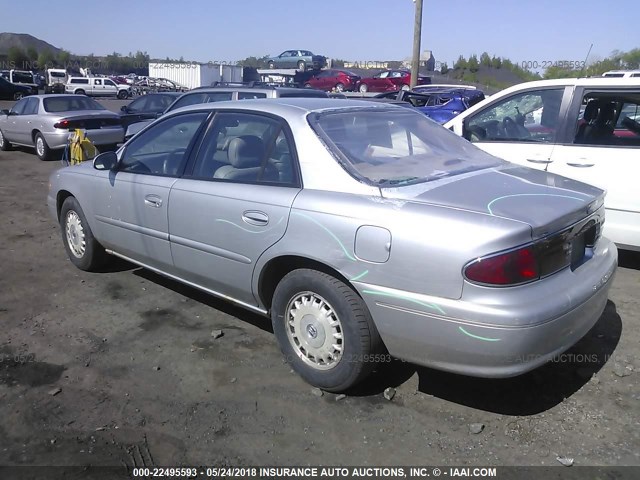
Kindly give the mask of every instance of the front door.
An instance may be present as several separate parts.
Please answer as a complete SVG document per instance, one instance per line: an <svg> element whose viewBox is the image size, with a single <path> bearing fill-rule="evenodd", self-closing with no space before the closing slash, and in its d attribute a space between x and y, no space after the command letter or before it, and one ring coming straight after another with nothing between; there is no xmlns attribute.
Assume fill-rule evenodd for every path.
<svg viewBox="0 0 640 480"><path fill-rule="evenodd" d="M172 266L167 214L170 189L184 169L190 148L207 117L207 111L172 116L157 124L130 142L120 154L118 171L100 172L96 180L96 204L97 236L107 248L152 267L170 270Z"/></svg>

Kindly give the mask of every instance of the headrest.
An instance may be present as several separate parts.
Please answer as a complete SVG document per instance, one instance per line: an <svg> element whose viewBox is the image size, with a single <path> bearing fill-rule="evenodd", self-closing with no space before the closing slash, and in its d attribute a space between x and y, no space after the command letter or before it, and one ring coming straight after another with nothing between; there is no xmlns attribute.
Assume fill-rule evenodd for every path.
<svg viewBox="0 0 640 480"><path fill-rule="evenodd" d="M281 136L277 139L274 150L274 154L277 156L286 154L290 153L290 151L288 143L286 138L287 137Z"/></svg>
<svg viewBox="0 0 640 480"><path fill-rule="evenodd" d="M614 119L615 115L615 104L611 102L609 102L602 107L600 115L601 117L601 121L606 122L611 121Z"/></svg>
<svg viewBox="0 0 640 480"><path fill-rule="evenodd" d="M233 167L242 169L245 168L258 167L261 165L264 154L264 146L262 141L259 137L246 135L234 138L229 144L228 154L229 162Z"/></svg>
<svg viewBox="0 0 640 480"><path fill-rule="evenodd" d="M595 120L597 118L599 110L599 104L597 100L590 100L587 104L583 116L584 120L588 122Z"/></svg>

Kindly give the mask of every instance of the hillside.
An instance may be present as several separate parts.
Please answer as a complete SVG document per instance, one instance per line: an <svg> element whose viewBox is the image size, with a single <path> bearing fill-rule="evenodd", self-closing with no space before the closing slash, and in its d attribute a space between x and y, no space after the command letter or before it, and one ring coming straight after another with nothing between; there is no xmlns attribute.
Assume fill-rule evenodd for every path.
<svg viewBox="0 0 640 480"><path fill-rule="evenodd" d="M63 51L47 42L28 34L14 33L2 32L4 33L0 33L0 55L6 55L13 46L25 52L32 48L39 53L44 52L49 52L55 56Z"/></svg>

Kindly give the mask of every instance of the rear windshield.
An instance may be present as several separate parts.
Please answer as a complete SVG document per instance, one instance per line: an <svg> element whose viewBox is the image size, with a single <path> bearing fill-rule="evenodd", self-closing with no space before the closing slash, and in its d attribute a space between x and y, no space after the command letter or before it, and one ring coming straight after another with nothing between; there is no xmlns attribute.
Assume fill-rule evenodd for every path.
<svg viewBox="0 0 640 480"><path fill-rule="evenodd" d="M14 83L33 83L33 77L31 74L24 72L14 72L13 75L13 79Z"/></svg>
<svg viewBox="0 0 640 480"><path fill-rule="evenodd" d="M65 73L61 72L49 72L50 76L53 77L59 78L63 78L67 75Z"/></svg>
<svg viewBox="0 0 640 480"><path fill-rule="evenodd" d="M104 107L92 99L84 96L74 96L72 97L56 97L46 98L43 100L43 104L45 111L51 113L72 111L95 110L105 110Z"/></svg>
<svg viewBox="0 0 640 480"><path fill-rule="evenodd" d="M326 98L329 96L326 92L319 90L303 89L298 90L300 91L290 92L280 92L278 97L283 98L301 97L308 98L312 97L315 98Z"/></svg>
<svg viewBox="0 0 640 480"><path fill-rule="evenodd" d="M397 107L359 108L334 110L308 116L310 124L334 153L336 157L354 177L380 187L392 187L415 184L505 164L506 162L484 152L467 141L427 118L423 114Z"/></svg>
<svg viewBox="0 0 640 480"><path fill-rule="evenodd" d="M172 111L179 108L191 105L208 103L212 102L232 100L232 92L203 92L199 93L187 94L181 97L170 106L169 111Z"/></svg>

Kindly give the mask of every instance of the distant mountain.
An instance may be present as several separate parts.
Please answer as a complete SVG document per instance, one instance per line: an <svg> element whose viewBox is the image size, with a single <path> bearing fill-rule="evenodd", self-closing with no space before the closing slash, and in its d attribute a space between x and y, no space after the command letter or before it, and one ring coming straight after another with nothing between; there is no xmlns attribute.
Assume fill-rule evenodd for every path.
<svg viewBox="0 0 640 480"><path fill-rule="evenodd" d="M29 34L13 33L3 32L5 33L0 33L0 55L6 55L11 47L17 47L26 52L28 48L33 48L39 53L48 51L55 55L59 54L62 50L48 43Z"/></svg>

